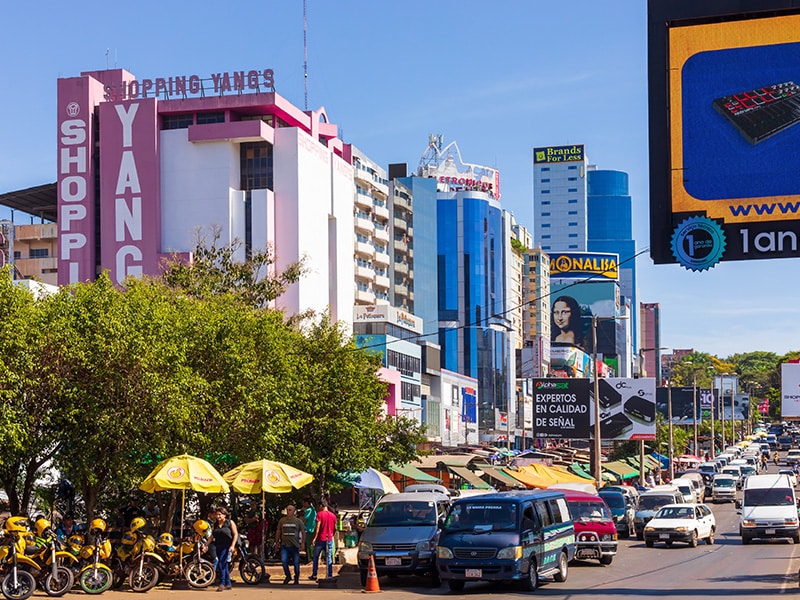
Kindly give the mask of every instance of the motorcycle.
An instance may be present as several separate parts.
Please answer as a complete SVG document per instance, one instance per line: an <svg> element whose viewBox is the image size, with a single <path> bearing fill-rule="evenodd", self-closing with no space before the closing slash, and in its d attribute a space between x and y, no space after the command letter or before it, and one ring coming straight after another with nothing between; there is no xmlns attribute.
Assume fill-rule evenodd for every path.
<svg viewBox="0 0 800 600"><path fill-rule="evenodd" d="M162 533L159 537L156 550L164 560L164 564L158 567L164 577L184 577L191 588L199 589L207 587L213 583L215 578L215 569L211 562L202 558L206 549L200 537L188 538L175 547L173 536L168 533Z"/></svg>
<svg viewBox="0 0 800 600"><path fill-rule="evenodd" d="M242 581L249 585L257 585L266 577L269 581L269 575L266 571L264 563L258 555L254 554L248 554L244 539L240 536L235 547L231 563L238 562L239 571Z"/></svg>
<svg viewBox="0 0 800 600"><path fill-rule="evenodd" d="M164 559L155 552L156 543L153 537L140 531L147 524L142 517L133 518L130 528L123 536L121 545L117 548L114 563L114 580L112 585L118 587L126 578L131 589L136 592L145 592L157 585L159 578L159 571L156 565L164 564Z"/></svg>
<svg viewBox="0 0 800 600"><path fill-rule="evenodd" d="M61 550L60 543L51 528L49 521L43 518L38 519L35 526L40 537L41 545L36 545L36 537L28 529L27 517L15 516L7 518L4 528L4 543L0 553L0 560L4 574L1 587L4 597L10 600L23 600L32 596L38 582L48 595L55 597L61 596L71 589L74 582L72 571L68 567L61 565L63 561L75 560L72 555Z"/></svg>
<svg viewBox="0 0 800 600"><path fill-rule="evenodd" d="M105 537L106 523L103 519L93 519L87 536L90 543L82 545L79 553L82 563L79 568L78 581L82 590L88 594L101 594L110 588L114 579L112 569L104 562L111 558L112 551L110 541Z"/></svg>

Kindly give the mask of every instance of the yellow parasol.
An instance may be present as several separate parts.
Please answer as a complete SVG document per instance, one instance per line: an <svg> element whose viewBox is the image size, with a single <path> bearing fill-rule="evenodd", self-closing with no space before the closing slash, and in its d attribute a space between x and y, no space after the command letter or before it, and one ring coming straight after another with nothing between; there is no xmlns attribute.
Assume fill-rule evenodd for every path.
<svg viewBox="0 0 800 600"><path fill-rule="evenodd" d="M224 474L223 479L231 484L232 488L237 492L245 494L262 494L262 528L266 529L264 494L269 493L286 493L307 485L314 479L312 475L283 463L262 459L240 465ZM262 531L262 539L261 552L263 560L265 531Z"/></svg>
<svg viewBox="0 0 800 600"><path fill-rule="evenodd" d="M199 492L210 493L219 493L228 492L230 488L228 484L211 464L204 460L190 455L180 455L162 461L145 479L140 485L139 489L148 493L167 490L182 489L182 499L180 533L181 540L183 536L184 518L185 508L185 489L191 489Z"/></svg>

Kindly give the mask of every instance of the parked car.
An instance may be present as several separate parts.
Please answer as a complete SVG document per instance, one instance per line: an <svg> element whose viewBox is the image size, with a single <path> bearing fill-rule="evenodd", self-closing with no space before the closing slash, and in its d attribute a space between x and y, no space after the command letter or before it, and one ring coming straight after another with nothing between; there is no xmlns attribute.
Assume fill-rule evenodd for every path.
<svg viewBox="0 0 800 600"><path fill-rule="evenodd" d="M598 492L599 496L605 501L611 511L618 534L625 537L630 537L634 531L635 508L635 504L620 491L616 489L601 488Z"/></svg>
<svg viewBox="0 0 800 600"><path fill-rule="evenodd" d="M700 539L705 540L708 545L714 544L716 523L713 513L706 504L686 504L673 504L662 507L644 529L644 539L647 547L653 547L656 542L664 542L668 548L676 541L687 543L690 547L696 547Z"/></svg>
<svg viewBox="0 0 800 600"><path fill-rule="evenodd" d="M796 464L800 463L800 449L792 449L788 451L786 458L786 464L790 467Z"/></svg>

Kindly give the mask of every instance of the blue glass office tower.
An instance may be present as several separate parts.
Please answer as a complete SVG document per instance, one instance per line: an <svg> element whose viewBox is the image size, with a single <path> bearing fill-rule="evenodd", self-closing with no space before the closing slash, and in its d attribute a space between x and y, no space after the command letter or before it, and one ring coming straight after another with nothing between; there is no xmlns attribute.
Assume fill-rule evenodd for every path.
<svg viewBox="0 0 800 600"><path fill-rule="evenodd" d="M514 367L511 357L511 333L506 304L505 281L506 250L510 237L510 224L505 222L500 203L487 193L474 191L438 192L437 210L439 342L442 348L442 367L478 379L479 425L481 429L495 428L495 408L504 413L509 410L509 399L513 397ZM417 276L417 288L434 283L424 282Z"/></svg>
<svg viewBox="0 0 800 600"><path fill-rule="evenodd" d="M606 252L619 254L619 274L620 294L629 301L631 309L632 329L632 340L637 340L638 321L639 315L636 288L636 266L635 262L636 246L632 234L632 201L629 193L628 174L620 171L606 170L589 170L587 180L588 237L587 246L588 252Z"/></svg>

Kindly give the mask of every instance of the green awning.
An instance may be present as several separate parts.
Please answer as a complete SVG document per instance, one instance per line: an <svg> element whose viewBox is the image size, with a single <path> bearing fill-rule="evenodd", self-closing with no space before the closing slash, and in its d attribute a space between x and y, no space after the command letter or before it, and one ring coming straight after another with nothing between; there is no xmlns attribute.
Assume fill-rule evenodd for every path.
<svg viewBox="0 0 800 600"><path fill-rule="evenodd" d="M525 489L526 486L518 480L508 474L500 467L488 465L475 465L479 470L483 471L485 475L498 481L504 485L515 488Z"/></svg>
<svg viewBox="0 0 800 600"><path fill-rule="evenodd" d="M572 472L581 477L594 481L594 477L590 474L584 470L584 468L578 463L576 462L571 464L569 468Z"/></svg>
<svg viewBox="0 0 800 600"><path fill-rule="evenodd" d="M390 470L404 477L420 482L441 483L441 480L434 476L424 472L410 464L401 465L391 464L389 467Z"/></svg>
<svg viewBox="0 0 800 600"><path fill-rule="evenodd" d="M622 461L612 461L602 464L602 468L616 475L622 479L627 479L639 476L639 471Z"/></svg>
<svg viewBox="0 0 800 600"><path fill-rule="evenodd" d="M660 470L661 466L660 462L653 458L645 454L644 465L645 470ZM640 465L640 460L638 456L631 456L623 459L630 465L634 468L638 469Z"/></svg>
<svg viewBox="0 0 800 600"><path fill-rule="evenodd" d="M476 489L487 489L491 488L490 484L484 481L473 472L465 467L453 466L448 465L448 469Z"/></svg>

